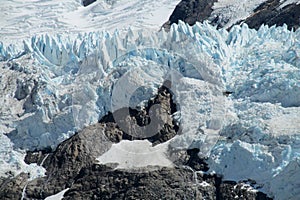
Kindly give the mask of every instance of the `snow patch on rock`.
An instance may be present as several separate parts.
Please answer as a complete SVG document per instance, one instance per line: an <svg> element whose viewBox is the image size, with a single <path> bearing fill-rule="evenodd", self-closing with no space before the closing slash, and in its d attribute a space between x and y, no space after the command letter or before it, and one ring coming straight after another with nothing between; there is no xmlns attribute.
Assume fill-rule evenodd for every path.
<svg viewBox="0 0 300 200"><path fill-rule="evenodd" d="M60 192L54 195L46 197L45 200L59 200L63 199L63 197L65 193L66 192L70 189L68 188L64 190L63 190Z"/></svg>
<svg viewBox="0 0 300 200"><path fill-rule="evenodd" d="M53 36L46 35L33 37L19 46L11 46L0 45L0 58L1 90L0 101L4 103L0 109L1 135L7 139L3 140L5 145L0 145L1 156L14 155L18 149L39 149L49 146L54 148L63 140L71 136L74 132L99 120L111 109L112 92L117 81L132 70L137 69L146 73L151 82L140 91L148 97L153 96L166 77L169 71L174 70L183 77L174 80L179 83L174 89L174 100L180 108L175 116L185 134L177 136L170 141L177 148L197 147L201 149L207 138L213 140L217 145L209 145L210 165L212 171L223 174L226 179L242 180L255 179L269 195L281 197L281 184L288 184L288 180L280 182L280 174L292 174L299 179L293 169L297 166L300 151L299 144L300 138L298 121L300 92L299 65L300 45L299 41L300 31L289 31L286 26L276 27L261 26L258 31L250 29L246 25L233 27L229 32L224 29L219 30L205 23L197 23L192 27L180 22L179 25L173 25L169 32L162 31L158 32L145 30L135 31L129 29L125 32L116 31L112 33L104 32L93 32L84 34L65 36L61 35ZM23 157L17 156L15 160L4 158L3 168L5 173L8 167L22 163ZM132 100L134 106L146 99L137 94ZM299 194L298 187L287 187L291 195ZM11 152L1 148L7 145L11 147ZM231 94L227 97L222 94L228 90ZM18 167L10 167L18 172Z"/></svg>
<svg viewBox="0 0 300 200"><path fill-rule="evenodd" d="M172 161L167 158L167 154L168 144L166 143L157 145L154 147L152 147L152 143L147 140L128 141L124 140L117 144L113 144L111 148L104 154L97 158L100 164L117 163L118 165L115 169L136 169L149 166L155 166L172 167L173 165Z"/></svg>

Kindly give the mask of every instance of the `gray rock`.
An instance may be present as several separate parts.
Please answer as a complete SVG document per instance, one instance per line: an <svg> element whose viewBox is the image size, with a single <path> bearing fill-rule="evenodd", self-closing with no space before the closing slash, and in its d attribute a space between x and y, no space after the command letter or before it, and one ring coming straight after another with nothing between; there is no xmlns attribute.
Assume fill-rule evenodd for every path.
<svg viewBox="0 0 300 200"><path fill-rule="evenodd" d="M288 29L295 29L299 28L300 22L300 4L296 5L295 3L288 5L282 8L279 6L281 5L280 0L266 0L266 1L253 10L254 13L250 15L244 20L238 22L238 24L247 23L250 28L258 29L263 24L271 26L275 25L280 26L287 23ZM218 0L182 0L176 7L169 19L163 26L164 28L168 30L171 24L176 23L180 20L185 22L193 26L196 22L202 22L207 19L212 25L216 25L218 28L222 28L226 22L221 21L219 16L211 16L213 3Z"/></svg>
<svg viewBox="0 0 300 200"><path fill-rule="evenodd" d="M269 0L262 4L257 8L255 9L255 13L247 18L243 23L247 23L250 28L259 29L259 27L263 24L271 26L275 25L280 26L284 24L286 24L287 25L289 30L293 29L295 30L299 28L300 22L300 4L296 5L297 4L290 4L286 6L281 9L279 8L280 4L279 5L279 0Z"/></svg>
<svg viewBox="0 0 300 200"><path fill-rule="evenodd" d="M82 0L82 5L86 7L87 6L97 1L95 0Z"/></svg>
<svg viewBox="0 0 300 200"><path fill-rule="evenodd" d="M2 179L0 182L0 199L2 200L6 200L19 199L22 197L22 193L25 186L29 177L29 174L25 173L22 173L13 178L5 178L7 179L2 178Z"/></svg>
<svg viewBox="0 0 300 200"><path fill-rule="evenodd" d="M183 21L189 24L190 25L194 25L198 20L198 22L202 22L210 17L211 14L213 10L212 9L213 3L218 1L216 0L182 0L176 7L169 19L163 26L164 28L168 30L173 23L178 23L179 20Z"/></svg>
<svg viewBox="0 0 300 200"><path fill-rule="evenodd" d="M47 171L45 177L35 179L28 182L28 174L21 174L14 178L0 179L0 199L20 199L22 195L23 190L26 184L25 199L43 199L48 196L53 195L69 187L69 190L64 194L64 199L210 199L231 199L237 196L246 199L266 199L266 195L257 192L253 190L247 189L241 185L240 187L235 183L223 183L221 176L214 174L206 174L208 167L204 159L198 156L199 149L193 149L176 151L169 149L170 157L177 166L173 168L164 168L156 166L137 169L117 170L112 170L116 167L112 164L108 165L98 165L95 159L110 149L111 145L125 139L140 139L129 135L120 129L114 120L113 115L110 113L104 117L96 124L85 128L81 131L59 145L53 153L50 148L43 151L33 152L29 152L25 158L26 163L35 162L45 167ZM148 106L142 110L137 110L130 108L130 118L141 126L149 124L149 110L152 105L156 104L160 104L165 113L166 123L163 128L155 135L149 138L153 145L164 142L178 134L178 128L174 123L171 116L176 110L176 106L172 101L172 96L166 87L160 87L158 94L153 99L149 101Z"/></svg>
<svg viewBox="0 0 300 200"><path fill-rule="evenodd" d="M70 189L65 194L64 199L77 199L204 199L215 199L215 187L209 184L205 185L197 184L197 182L202 182L204 178L201 176L197 176L197 181L192 171L184 168L177 168L173 169L169 168L163 168L153 171L142 172L144 171L129 172L124 170L114 170L101 165L94 165L87 168L83 169ZM214 179L211 175L209 178Z"/></svg>

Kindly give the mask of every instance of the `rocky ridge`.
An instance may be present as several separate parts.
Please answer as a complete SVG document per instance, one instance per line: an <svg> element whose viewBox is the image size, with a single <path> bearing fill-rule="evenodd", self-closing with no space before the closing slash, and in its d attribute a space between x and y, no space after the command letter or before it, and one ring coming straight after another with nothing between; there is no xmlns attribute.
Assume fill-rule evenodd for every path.
<svg viewBox="0 0 300 200"><path fill-rule="evenodd" d="M228 182L222 182L222 176L215 174L207 174L208 167L204 158L198 158L199 149L190 149L177 152L170 152L176 166L173 168L155 166L135 169L113 169L118 164L101 165L97 163L96 158L109 150L112 144L120 142L122 140L136 140L141 138L135 138L122 131L114 121L112 114L109 113L96 124L85 128L81 131L59 145L53 152L49 149L43 151L33 152L28 152L25 161L29 163L35 162L47 169L45 177L29 180L29 174L23 173L16 177L0 181L0 199L42 199L55 194L65 189L70 188L64 195L64 199L204 199L232 199L232 197L242 199L268 199L267 196L255 189L255 184ZM148 123L148 117L149 107L154 104L161 104L168 116L167 122L159 133L147 139L154 145L165 142L178 133L178 129L172 119L172 115L176 110L176 106L172 101L172 96L167 87L163 86L158 90L158 94L148 102L148 105L145 110L141 110L131 109L131 119L136 120L139 124L144 125Z"/></svg>
<svg viewBox="0 0 300 200"><path fill-rule="evenodd" d="M280 0L267 0L254 9L252 14L241 20L236 23L239 24L246 23L249 28L253 28L258 30L262 24L273 26L273 25L280 26L286 24L289 30L299 28L300 22L300 4L292 3L284 6ZM189 25L193 25L197 22L202 22L206 20L213 25L215 25L219 28L223 28L228 22L227 19L222 18L222 16L218 15L212 15L214 3L219 1L217 0L182 0L176 7L169 19L163 26L166 30L170 28L171 24L176 23L180 20L185 22L189 24Z"/></svg>
<svg viewBox="0 0 300 200"><path fill-rule="evenodd" d="M269 199L266 195L257 190L261 187L252 180L245 180L238 183L231 181L223 181L221 175L205 173L209 167L203 158L198 157L199 149L189 149L176 152L170 151L175 157L174 162L177 166L173 168L159 167L150 167L133 170L115 169L116 164L106 165L97 164L95 158L108 150L112 144L125 140L138 140L143 138L135 137L122 131L114 120L112 113L108 113L97 124L87 127L59 145L55 150L50 149L34 152L28 152L25 161L29 163L37 163L47 169L46 177L30 180L28 174L23 173L15 177L0 180L0 199L43 199L48 196L55 194L69 187L63 199L193 199ZM172 118L172 114L176 111L176 105L172 100L172 96L166 87L162 87L157 95L148 102L148 107L141 110L130 108L123 108L130 110L130 121L145 127L149 122L149 106L160 103L164 109L158 112L164 116L167 122L159 133L147 139L155 145L166 142L178 133L178 128ZM271 26L286 23L289 29L297 29L299 25L299 5L293 4L282 7L279 0L269 0L257 7L251 15L237 23L247 23L250 28L259 29L262 23ZM191 25L206 20L220 28L224 26L224 22L217 16L211 17L215 0L198 1L194 0L183 0L175 9L169 21L163 27L168 28L171 24L183 20ZM23 93L18 93L15 98L20 99L24 98Z"/></svg>

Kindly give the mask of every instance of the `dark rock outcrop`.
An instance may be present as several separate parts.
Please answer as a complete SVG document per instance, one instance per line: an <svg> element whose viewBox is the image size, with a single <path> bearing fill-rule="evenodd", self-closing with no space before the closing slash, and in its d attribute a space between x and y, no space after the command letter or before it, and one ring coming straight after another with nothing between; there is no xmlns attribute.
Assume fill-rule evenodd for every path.
<svg viewBox="0 0 300 200"><path fill-rule="evenodd" d="M98 0L82 0L82 5L86 7L87 6L97 1Z"/></svg>
<svg viewBox="0 0 300 200"><path fill-rule="evenodd" d="M102 124L96 124L86 128L81 132L75 135L69 139L60 144L54 152L50 154L45 160L43 164L47 171L46 173L46 177L38 178L28 183L26 191L27 196L34 199L42 199L50 195L57 193L66 188L70 188L76 177L79 173L82 168L86 167L95 163L95 158L100 155L107 151L111 146L112 142L105 136L104 132L109 130Z"/></svg>
<svg viewBox="0 0 300 200"><path fill-rule="evenodd" d="M105 116L96 124L85 128L81 131L59 145L53 153L50 148L42 151L34 152L28 152L25 158L25 163L36 163L46 168L46 177L38 178L29 182L26 188L26 197L34 199L42 199L50 195L57 193L66 188L70 188L78 175L82 169L87 169L96 162L95 159L109 149L113 143L117 143L124 139L131 140L143 139L145 138L134 137L123 131L119 128L117 123L114 121L113 114L111 113ZM148 106L142 110L138 110L130 108L124 108L130 110L130 119L134 121L140 126L144 126L148 124L150 119L149 113L150 107L156 104L159 104L163 110L166 123L158 133L146 139L154 143L153 145L164 142L175 136L178 129L174 123L171 115L176 111L176 106L172 100L172 96L167 87L163 86L158 89L158 94L148 102ZM20 188L16 187L16 191L20 191ZM20 195L18 193L14 195ZM11 182L12 180L7 181Z"/></svg>
<svg viewBox="0 0 300 200"><path fill-rule="evenodd" d="M235 199L246 200L250 199L263 200L269 200L271 199L261 192L257 192L257 191L254 186L251 186L251 184L240 182L241 183L237 183L233 181L226 181L221 183L219 191L220 195L220 199ZM227 192L230 191L232 192Z"/></svg>
<svg viewBox="0 0 300 200"><path fill-rule="evenodd" d="M70 189L66 193L64 197L66 199L92 199L116 199L175 199L215 199L215 187L213 186L214 178L213 176L209 176L205 179L212 183L205 185L197 184L197 182L203 182L203 177L201 176L195 177L191 170L180 168L173 169L169 168L162 168L154 171L136 172L130 172L122 170L117 170L113 171L106 167L99 165L94 165L87 169L83 169L81 173Z"/></svg>
<svg viewBox="0 0 300 200"><path fill-rule="evenodd" d="M115 113L109 113L98 122L103 124L112 131L105 131L106 136L113 142L118 142L124 139L128 140L132 140L147 139L155 145L165 142L174 137L177 133L179 129L172 117L172 115L177 111L175 102L173 102L172 95L167 87L163 86L158 89L158 94L154 98L149 100L147 106L141 110L130 108L125 108L115 111ZM123 119L128 119L128 128L132 123L142 127L149 125L151 120L150 115L150 108L155 105L160 105L160 111L156 112L154 118L162 118L165 123L157 133L149 137L138 136L129 132L125 132L119 128L118 124L115 121L114 116L117 115L122 116ZM130 110L129 111L130 116L127 116L126 110Z"/></svg>
<svg viewBox="0 0 300 200"><path fill-rule="evenodd" d="M196 172L184 167L170 168L161 168L157 170L143 171L131 172L124 170L112 170L111 168L101 165L93 165L86 168L82 169L71 188L64 194L64 199L137 199L147 199L151 200L162 199L229 199L227 200L235 198L249 200L262 199L260 200L268 199L265 194L251 190L251 186L246 186L241 183L238 184L234 182L230 183L223 183L221 177L214 174L205 174Z"/></svg>
<svg viewBox="0 0 300 200"><path fill-rule="evenodd" d="M23 191L24 187L25 188L29 175L26 173L22 173L18 175L19 176L3 179L0 182L0 199L3 200L21 199Z"/></svg>
<svg viewBox="0 0 300 200"><path fill-rule="evenodd" d="M296 5L297 4L290 4L280 9L279 7L280 5L279 0L268 0L268 1L262 4L257 8L254 10L254 14L250 16L245 20L244 19L244 23L247 23L250 28L259 29L259 27L263 24L271 26L275 25L280 26L284 24L286 24L287 25L289 30L293 29L296 30L300 25L300 4Z"/></svg>
<svg viewBox="0 0 300 200"><path fill-rule="evenodd" d="M179 20L183 21L189 24L190 25L194 25L198 20L198 22L202 22L210 17L211 14L213 10L212 9L213 4L218 0L182 0L176 7L169 19L163 26L164 28L168 30L173 23L178 23Z"/></svg>
<svg viewBox="0 0 300 200"><path fill-rule="evenodd" d="M300 4L290 4L283 7L281 5L285 2L280 2L280 0L267 0L252 11L254 12L246 18L239 21L238 24L247 23L250 28L258 29L263 24L271 26L275 25L280 26L287 24L289 30L299 28L300 22ZM182 0L176 7L169 19L163 26L164 28L168 30L171 24L176 23L180 20L185 22L193 26L196 22L202 22L207 19L212 25L215 25L219 28L221 28L227 23L219 20L223 17L217 16L211 16L213 10L212 7L217 0Z"/></svg>
<svg viewBox="0 0 300 200"><path fill-rule="evenodd" d="M97 164L96 158L109 150L112 144L125 140L141 139L130 135L121 130L110 113L102 118L97 124L87 127L67 140L61 143L52 153L50 149L37 152L29 152L25 158L26 163L30 163L34 162L46 168L46 176L28 182L28 174L21 174L17 177L4 179L0 179L0 199L20 199L23 195L24 199L43 199L48 196L53 195L65 189L70 188L64 195L64 199L182 199L230 199L237 196L241 199L267 199L266 195L250 189L236 183L222 183L222 177L215 174L206 174L208 167L204 159L198 157L199 149L181 150L177 152L170 149L170 155L175 164L175 168L169 168L156 166L134 169L114 170L114 164L104 165ZM166 122L161 131L155 135L147 139L153 143L153 145L164 142L175 136L178 132L178 126L177 128L171 116L176 110L176 105L172 100L172 96L167 87L163 86L158 90L158 94L148 102L148 106L143 110L130 109L130 118L141 126L149 124L149 111L150 107L159 103L166 114Z"/></svg>

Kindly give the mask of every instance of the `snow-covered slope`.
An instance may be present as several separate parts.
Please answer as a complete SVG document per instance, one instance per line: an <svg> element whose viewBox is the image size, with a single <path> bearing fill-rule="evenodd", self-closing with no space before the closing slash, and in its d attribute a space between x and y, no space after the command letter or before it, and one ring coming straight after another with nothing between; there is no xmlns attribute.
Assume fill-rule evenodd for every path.
<svg viewBox="0 0 300 200"><path fill-rule="evenodd" d="M45 0L41 1L37 0L10 0L0 4L0 35L1 41L9 40L8 44L13 40L20 40L24 38L29 38L36 34L47 33L73 33L104 30L110 30L126 28L130 26L133 28L145 28L159 30L161 25L167 20L179 0L163 0L159 1L145 0L99 0L87 7L83 7L80 0Z"/></svg>
<svg viewBox="0 0 300 200"><path fill-rule="evenodd" d="M250 1L242 0L204 0L206 1L198 0L182 0L176 7L169 19L163 26L168 29L171 24L176 23L180 20L184 21L193 26L197 22L203 22L207 19L212 24L217 26L219 28L225 28L229 29L234 25L246 23L251 28L258 30L262 24L271 26L275 25L280 26L287 24L289 30L298 29L300 24L299 22L300 14L300 5L298 0L254 0Z"/></svg>
<svg viewBox="0 0 300 200"><path fill-rule="evenodd" d="M265 0L254 0L250 1L244 0L217 0L219 1L215 2L212 8L213 10L210 18L214 19L217 15L221 26L225 28L228 28L235 24L243 19L245 19L252 14L254 9L258 7L261 3L265 2Z"/></svg>
<svg viewBox="0 0 300 200"><path fill-rule="evenodd" d="M213 10L209 19L212 20L216 18L216 16L218 16L218 20L221 26L225 28L228 28L241 21L244 20L255 13L254 10L260 5L266 2L266 0L254 0L250 1L244 0L217 0L219 1L215 2L212 8ZM299 0L280 0L279 5L280 3L279 9L281 9L286 6L293 3L298 4L299 4Z"/></svg>
<svg viewBox="0 0 300 200"><path fill-rule="evenodd" d="M300 196L299 184L300 128L300 31L292 32L285 27L271 27L263 26L257 31L250 29L245 25L235 27L229 32L223 29L218 30L207 24L197 24L192 27L182 23L172 26L170 32L145 30L108 33L109 32L93 32L76 36L35 36L24 42L24 47L0 46L1 58L0 68L2 92L0 98L2 104L0 117L1 123L1 138L0 155L5 158L0 163L1 171L5 172L9 166L11 171L27 170L17 149L39 149L49 146L54 147L77 130L94 123L114 107L113 91L120 89L117 82L127 77L128 86L134 85L143 86L140 93L133 93L129 100L130 105L136 105L155 94L159 86L166 80L171 80L174 99L180 111L175 115L184 133L169 141L171 146L178 149L195 147L200 148L202 153L209 158L210 170L224 175L225 179L241 180L253 179L263 186L262 190L279 199L288 199ZM224 90L233 92L228 98L223 95ZM7 149L6 145L15 147ZM126 85L122 85L125 92Z"/></svg>

